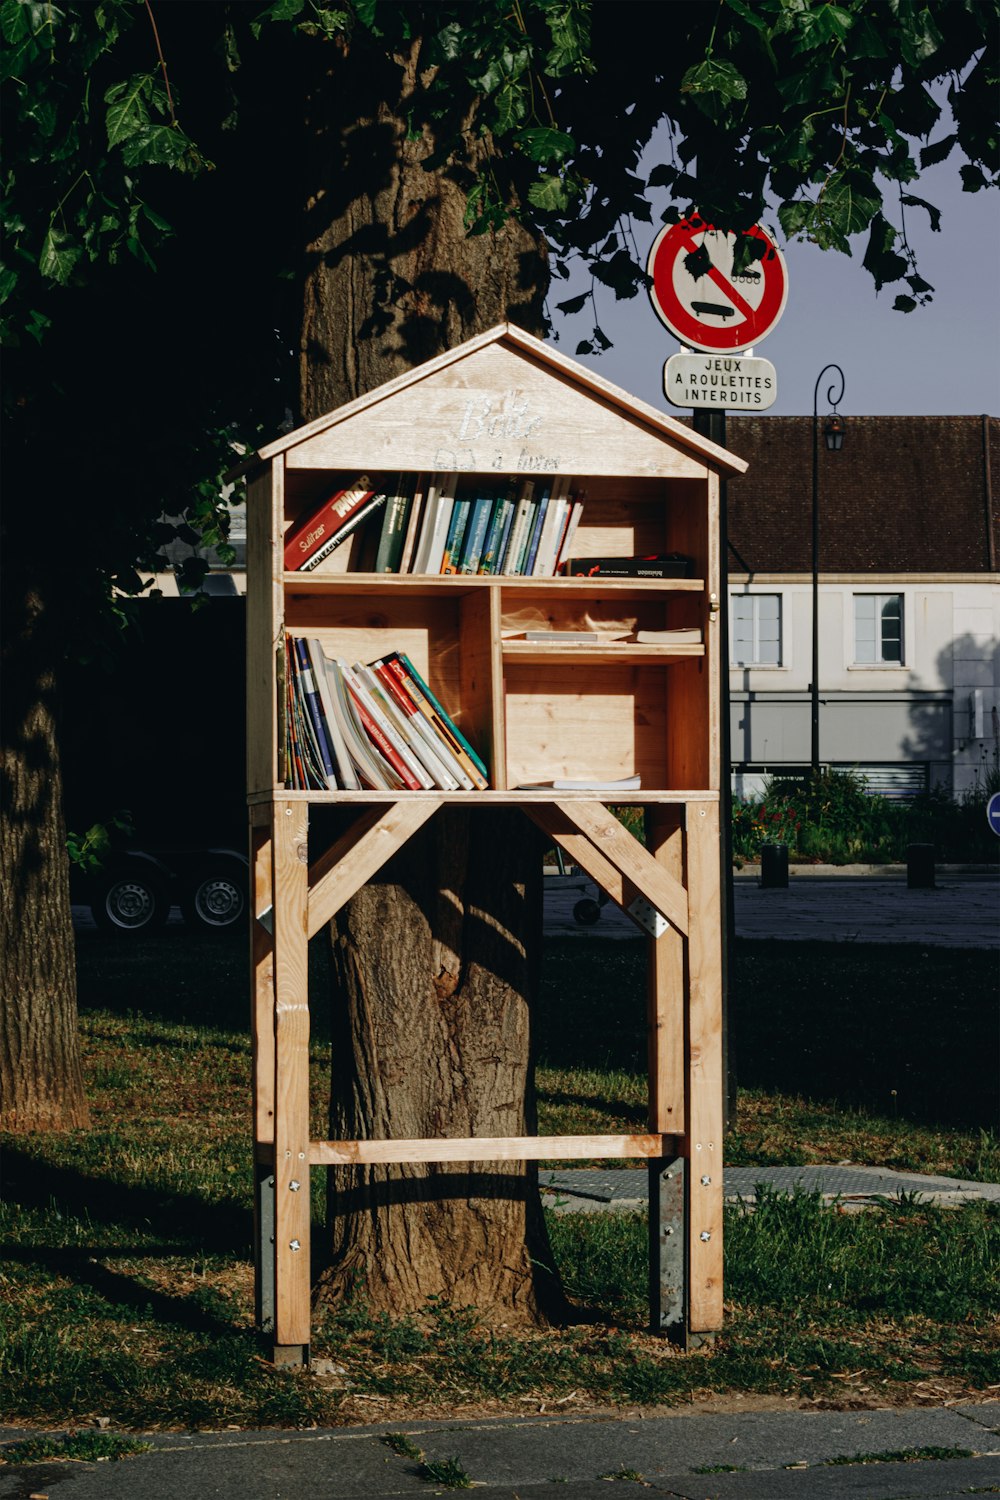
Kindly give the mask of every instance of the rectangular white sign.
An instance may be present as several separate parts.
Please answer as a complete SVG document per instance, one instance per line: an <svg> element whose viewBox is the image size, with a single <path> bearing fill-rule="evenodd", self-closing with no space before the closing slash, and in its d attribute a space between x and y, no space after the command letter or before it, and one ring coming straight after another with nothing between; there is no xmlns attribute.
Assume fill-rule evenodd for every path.
<svg viewBox="0 0 1000 1500"><path fill-rule="evenodd" d="M770 362L761 358L736 355L676 354L669 359L664 368L664 393L671 403L681 407L761 411L773 404L777 395L776 370Z"/></svg>

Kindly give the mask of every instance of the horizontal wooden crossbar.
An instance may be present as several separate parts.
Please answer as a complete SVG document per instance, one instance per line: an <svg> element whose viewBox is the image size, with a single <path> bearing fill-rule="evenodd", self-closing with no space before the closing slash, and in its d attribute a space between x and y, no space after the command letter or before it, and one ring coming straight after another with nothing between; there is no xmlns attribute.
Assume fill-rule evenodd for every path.
<svg viewBox="0 0 1000 1500"><path fill-rule="evenodd" d="M310 1141L309 1156L310 1164L343 1165L412 1162L434 1163L497 1160L514 1160L655 1157L676 1155L676 1136L656 1134L629 1135L551 1136L396 1140Z"/></svg>

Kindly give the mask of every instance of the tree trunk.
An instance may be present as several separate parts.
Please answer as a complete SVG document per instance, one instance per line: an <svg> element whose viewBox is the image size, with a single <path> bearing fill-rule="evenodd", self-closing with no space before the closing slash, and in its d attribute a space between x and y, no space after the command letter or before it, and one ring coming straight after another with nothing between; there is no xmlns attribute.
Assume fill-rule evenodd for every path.
<svg viewBox="0 0 1000 1500"><path fill-rule="evenodd" d="M335 994L331 1127L334 1139L522 1135L535 1130L530 1018L541 938L540 843L528 822L517 811L445 809L331 923ZM318 86L324 100L315 117L330 122L329 98L337 97L337 120L314 135L301 358L302 418L308 421L503 320L540 332L546 275L544 246L513 220L499 233L467 237L463 221L472 168L492 149L475 130L475 103L458 101L466 154L428 172L422 164L436 145L429 126L421 123L420 42L405 55L362 69L345 58ZM469 1165L342 1169L331 1172L332 1263L321 1279L319 1296L335 1300L359 1288L374 1311L414 1312L439 1296L520 1322L553 1315L562 1304L550 1263L534 1168L506 1162Z"/></svg>
<svg viewBox="0 0 1000 1500"><path fill-rule="evenodd" d="M2 938L0 945L0 1128L13 1131L52 1130L87 1126L89 1120L79 1055L74 947L56 730L54 656L46 647L46 612L37 594L27 596L23 622L6 632L0 761L3 787L3 815L0 821L0 881L4 893Z"/></svg>

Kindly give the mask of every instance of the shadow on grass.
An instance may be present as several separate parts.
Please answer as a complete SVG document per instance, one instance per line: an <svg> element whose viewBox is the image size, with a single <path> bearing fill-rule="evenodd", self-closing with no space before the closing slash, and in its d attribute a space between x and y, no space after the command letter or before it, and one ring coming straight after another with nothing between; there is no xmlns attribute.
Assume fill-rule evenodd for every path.
<svg viewBox="0 0 1000 1500"><path fill-rule="evenodd" d="M851 945L811 942L736 940L730 959L729 1026L731 1057L741 1088L773 1090L932 1126L995 1130L1000 1119L1000 1009L996 1002L996 959L993 953L904 945ZM645 944L592 945L568 938L547 943L536 1035L540 1059L553 1068L603 1068L645 1071Z"/></svg>
<svg viewBox="0 0 1000 1500"><path fill-rule="evenodd" d="M236 1202L215 1204L196 1194L184 1194L129 1185L58 1166L9 1144L3 1152L3 1200L26 1208L45 1210L55 1206L61 1214L75 1216L95 1226L94 1240L103 1240L101 1225L117 1230L130 1228L163 1241L143 1253L151 1255L216 1253L248 1259L252 1252L253 1221L251 1212ZM102 1246L84 1253L109 1254ZM190 1224L190 1235L177 1232Z"/></svg>

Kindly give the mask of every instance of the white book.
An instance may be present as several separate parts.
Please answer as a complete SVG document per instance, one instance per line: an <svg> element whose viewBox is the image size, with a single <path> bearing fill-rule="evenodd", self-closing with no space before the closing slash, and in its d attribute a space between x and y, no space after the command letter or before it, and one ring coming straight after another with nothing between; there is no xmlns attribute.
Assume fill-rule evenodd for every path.
<svg viewBox="0 0 1000 1500"><path fill-rule="evenodd" d="M420 530L413 551L412 573L423 573L427 571L425 564L430 545L437 510L440 475L434 473L427 484L421 508Z"/></svg>
<svg viewBox="0 0 1000 1500"><path fill-rule="evenodd" d="M424 519L420 545L413 569L414 573L429 574L440 573L454 502L454 476L437 475L433 500L429 489L427 504L424 509Z"/></svg>
<svg viewBox="0 0 1000 1500"><path fill-rule="evenodd" d="M335 760L338 780L341 788L349 790L360 790L360 784L334 706L327 674L326 657L319 639L306 639L306 648L312 663L315 685L322 704L330 744Z"/></svg>
<svg viewBox="0 0 1000 1500"><path fill-rule="evenodd" d="M419 714L405 715L372 667L358 664L358 673L415 757L423 764L434 785L444 790L459 790L459 782L450 773L438 754L433 744L428 744L421 731L425 722Z"/></svg>
<svg viewBox="0 0 1000 1500"><path fill-rule="evenodd" d="M554 484L546 514L535 562L534 577L551 577L554 573L556 559L570 505L567 495L570 479L562 475Z"/></svg>
<svg viewBox="0 0 1000 1500"><path fill-rule="evenodd" d="M527 532L534 514L533 503L534 484L530 479L522 482L521 492L517 502L504 559L500 571L506 575L516 574L518 561L525 545Z"/></svg>
<svg viewBox="0 0 1000 1500"><path fill-rule="evenodd" d="M434 781L410 748L407 742L389 719L362 675L366 669L363 663L356 663L352 669L341 664L347 681L410 772L425 790L434 789Z"/></svg>
<svg viewBox="0 0 1000 1500"><path fill-rule="evenodd" d="M570 556L569 548L574 538L579 523L583 508L583 499L574 499L571 503L571 511L557 552L553 571L554 575L564 557Z"/></svg>

